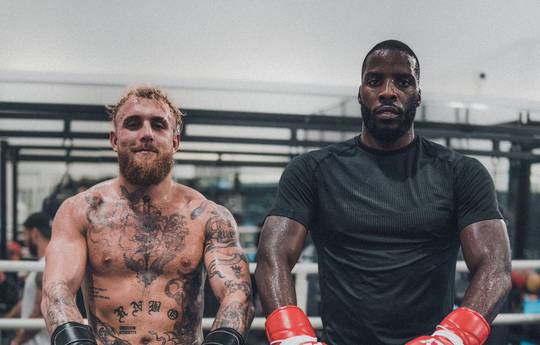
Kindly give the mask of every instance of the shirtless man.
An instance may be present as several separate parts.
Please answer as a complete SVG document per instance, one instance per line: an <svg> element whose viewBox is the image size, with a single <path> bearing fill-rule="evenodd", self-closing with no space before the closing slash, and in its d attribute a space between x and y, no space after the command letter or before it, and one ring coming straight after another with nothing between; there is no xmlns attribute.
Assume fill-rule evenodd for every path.
<svg viewBox="0 0 540 345"><path fill-rule="evenodd" d="M137 87L129 90L110 111L114 127L110 134L110 143L118 155L120 177L99 184L65 201L54 218L52 238L46 254L46 268L44 273L42 310L53 345L82 344L190 344L244 344L243 338L253 318L250 278L247 261L240 246L236 223L227 209L208 200L195 190L174 182L172 178L173 155L179 147L182 115L161 90L153 87ZM204 282L206 275L220 305L211 331L203 341L202 323ZM75 304L76 290L82 285L90 327L82 325L83 320Z"/></svg>

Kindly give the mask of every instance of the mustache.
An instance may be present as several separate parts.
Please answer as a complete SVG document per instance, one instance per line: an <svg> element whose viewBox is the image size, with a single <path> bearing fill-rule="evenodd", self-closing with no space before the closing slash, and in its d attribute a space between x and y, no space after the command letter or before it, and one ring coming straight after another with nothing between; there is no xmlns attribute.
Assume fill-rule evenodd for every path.
<svg viewBox="0 0 540 345"><path fill-rule="evenodd" d="M155 146L151 145L143 145L145 146L138 147L131 149L132 152L136 152L147 151L158 153L159 151Z"/></svg>
<svg viewBox="0 0 540 345"><path fill-rule="evenodd" d="M380 113L385 112L389 112L394 113L399 115L403 113L403 109L401 109L395 106L387 105L383 105L374 109L373 113L377 114Z"/></svg>

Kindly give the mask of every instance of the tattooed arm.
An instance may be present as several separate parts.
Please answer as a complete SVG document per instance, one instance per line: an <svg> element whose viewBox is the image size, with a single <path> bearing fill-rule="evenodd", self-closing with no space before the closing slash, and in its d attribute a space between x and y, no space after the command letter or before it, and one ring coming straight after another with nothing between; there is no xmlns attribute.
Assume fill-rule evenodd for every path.
<svg viewBox="0 0 540 345"><path fill-rule="evenodd" d="M87 249L85 238L83 234L85 216L82 213L85 208L81 199L76 196L67 200L62 204L55 217L52 228L52 236L46 252L46 265L43 278L43 294L41 308L50 335L59 325L69 322L83 323L83 319L76 305L75 299L77 290L80 286L86 269Z"/></svg>
<svg viewBox="0 0 540 345"><path fill-rule="evenodd" d="M251 283L248 262L240 246L238 232L235 220L227 209L215 204L210 210L205 229L204 263L208 274L210 285L220 304L212 329L223 327L229 327L235 329L243 334L247 333L253 318L254 312L251 296Z"/></svg>

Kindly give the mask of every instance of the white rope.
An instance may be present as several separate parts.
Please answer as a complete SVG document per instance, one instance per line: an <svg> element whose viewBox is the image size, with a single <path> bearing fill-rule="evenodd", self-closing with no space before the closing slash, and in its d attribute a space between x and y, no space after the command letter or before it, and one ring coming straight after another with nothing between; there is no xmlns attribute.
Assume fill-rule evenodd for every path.
<svg viewBox="0 0 540 345"><path fill-rule="evenodd" d="M540 314L519 314L499 314L492 324L498 325L512 325L535 324L540 324ZM0 329L38 329L45 328L45 323L43 319L0 319ZM264 326L266 319L263 317L258 317L253 320L253 322L250 329L257 330L265 330ZM315 329L322 329L322 320L318 317L308 317L311 323ZM210 329L214 320L213 318L203 318L202 324L204 329Z"/></svg>
<svg viewBox="0 0 540 345"><path fill-rule="evenodd" d="M9 272L14 272L43 271L44 267L44 263L35 261L18 261L0 260L0 271ZM500 325L527 324L540 324L540 314L499 314L493 324ZM0 319L0 329L35 329L46 328L43 319ZM298 263L293 270L293 273L306 277L307 274L315 274L319 271L316 263ZM540 260L514 260L512 263L513 269L531 269L540 268ZM259 317L254 319L251 328L258 330L264 330L265 318ZM318 317L309 317L314 328L318 329L322 329L322 320ZM467 267L463 261L458 261L455 269L459 272L467 272ZM203 318L203 329L210 329L214 320L211 318ZM256 264L250 262L250 272L254 272Z"/></svg>
<svg viewBox="0 0 540 345"><path fill-rule="evenodd" d="M35 261L20 261L0 260L0 271L9 272L30 272L34 271L41 272L44 268L44 263ZM540 269L540 260L512 260L512 267L514 270L531 269ZM297 273L314 274L318 273L318 268L317 263L297 263L292 272L296 274ZM456 265L456 272L469 272L464 261L458 261ZM254 272L256 265L255 263L250 263L249 266L252 273Z"/></svg>

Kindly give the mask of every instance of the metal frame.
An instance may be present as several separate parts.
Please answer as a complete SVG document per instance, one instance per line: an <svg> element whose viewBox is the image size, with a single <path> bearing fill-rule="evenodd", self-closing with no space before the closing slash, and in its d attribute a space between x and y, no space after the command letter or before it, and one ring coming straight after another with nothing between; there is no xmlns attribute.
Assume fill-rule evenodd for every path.
<svg viewBox="0 0 540 345"><path fill-rule="evenodd" d="M221 143L225 146L231 143L245 144L276 145L288 147L288 152L270 152L222 150L182 150L187 153L217 153L217 160L189 159L177 159L175 163L211 166L239 166L284 167L289 159L302 152L330 144L334 141L300 139L300 131L327 131L347 133L359 133L361 129L361 118L355 117L261 113L189 109L183 111L187 114L182 135L182 142L205 143ZM0 254L5 254L5 238L7 230L6 217L6 161L12 162L12 183L16 191L17 185L17 163L25 161L76 162L109 163L116 162L116 158L108 155L90 157L72 153L76 151L110 151L107 146L79 146L66 145L67 141L73 139L107 139L108 133L102 132L89 132L73 131L72 126L73 121L92 121L101 122L110 121L105 106L62 104L24 103L0 102L0 119L22 119L59 120L63 121L63 128L59 131L48 131L30 130L26 128L11 130L0 129L0 138L4 138L0 147L0 216ZM451 138L492 140L492 150L462 149L455 149L463 154L509 158L511 163L510 182L509 187L511 211L516 217L517 223L514 252L516 258L523 258L524 232L528 225L530 187L529 182L531 164L540 163L540 154L533 153L531 149L540 147L540 124L531 121L527 118L525 123L519 121L490 126L421 121L415 122L415 130L423 136L434 139L443 139L451 148ZM211 136L190 135L188 129L192 125L248 126L250 127L290 129L289 139L261 138L238 138ZM65 140L63 145L9 145L6 138L57 138ZM282 157L283 161L269 161L224 160L223 155L253 155L267 157ZM30 149L49 150L63 150L63 153L26 153ZM13 196L13 229L16 229L16 196ZM511 142L510 151L499 150L501 141Z"/></svg>

